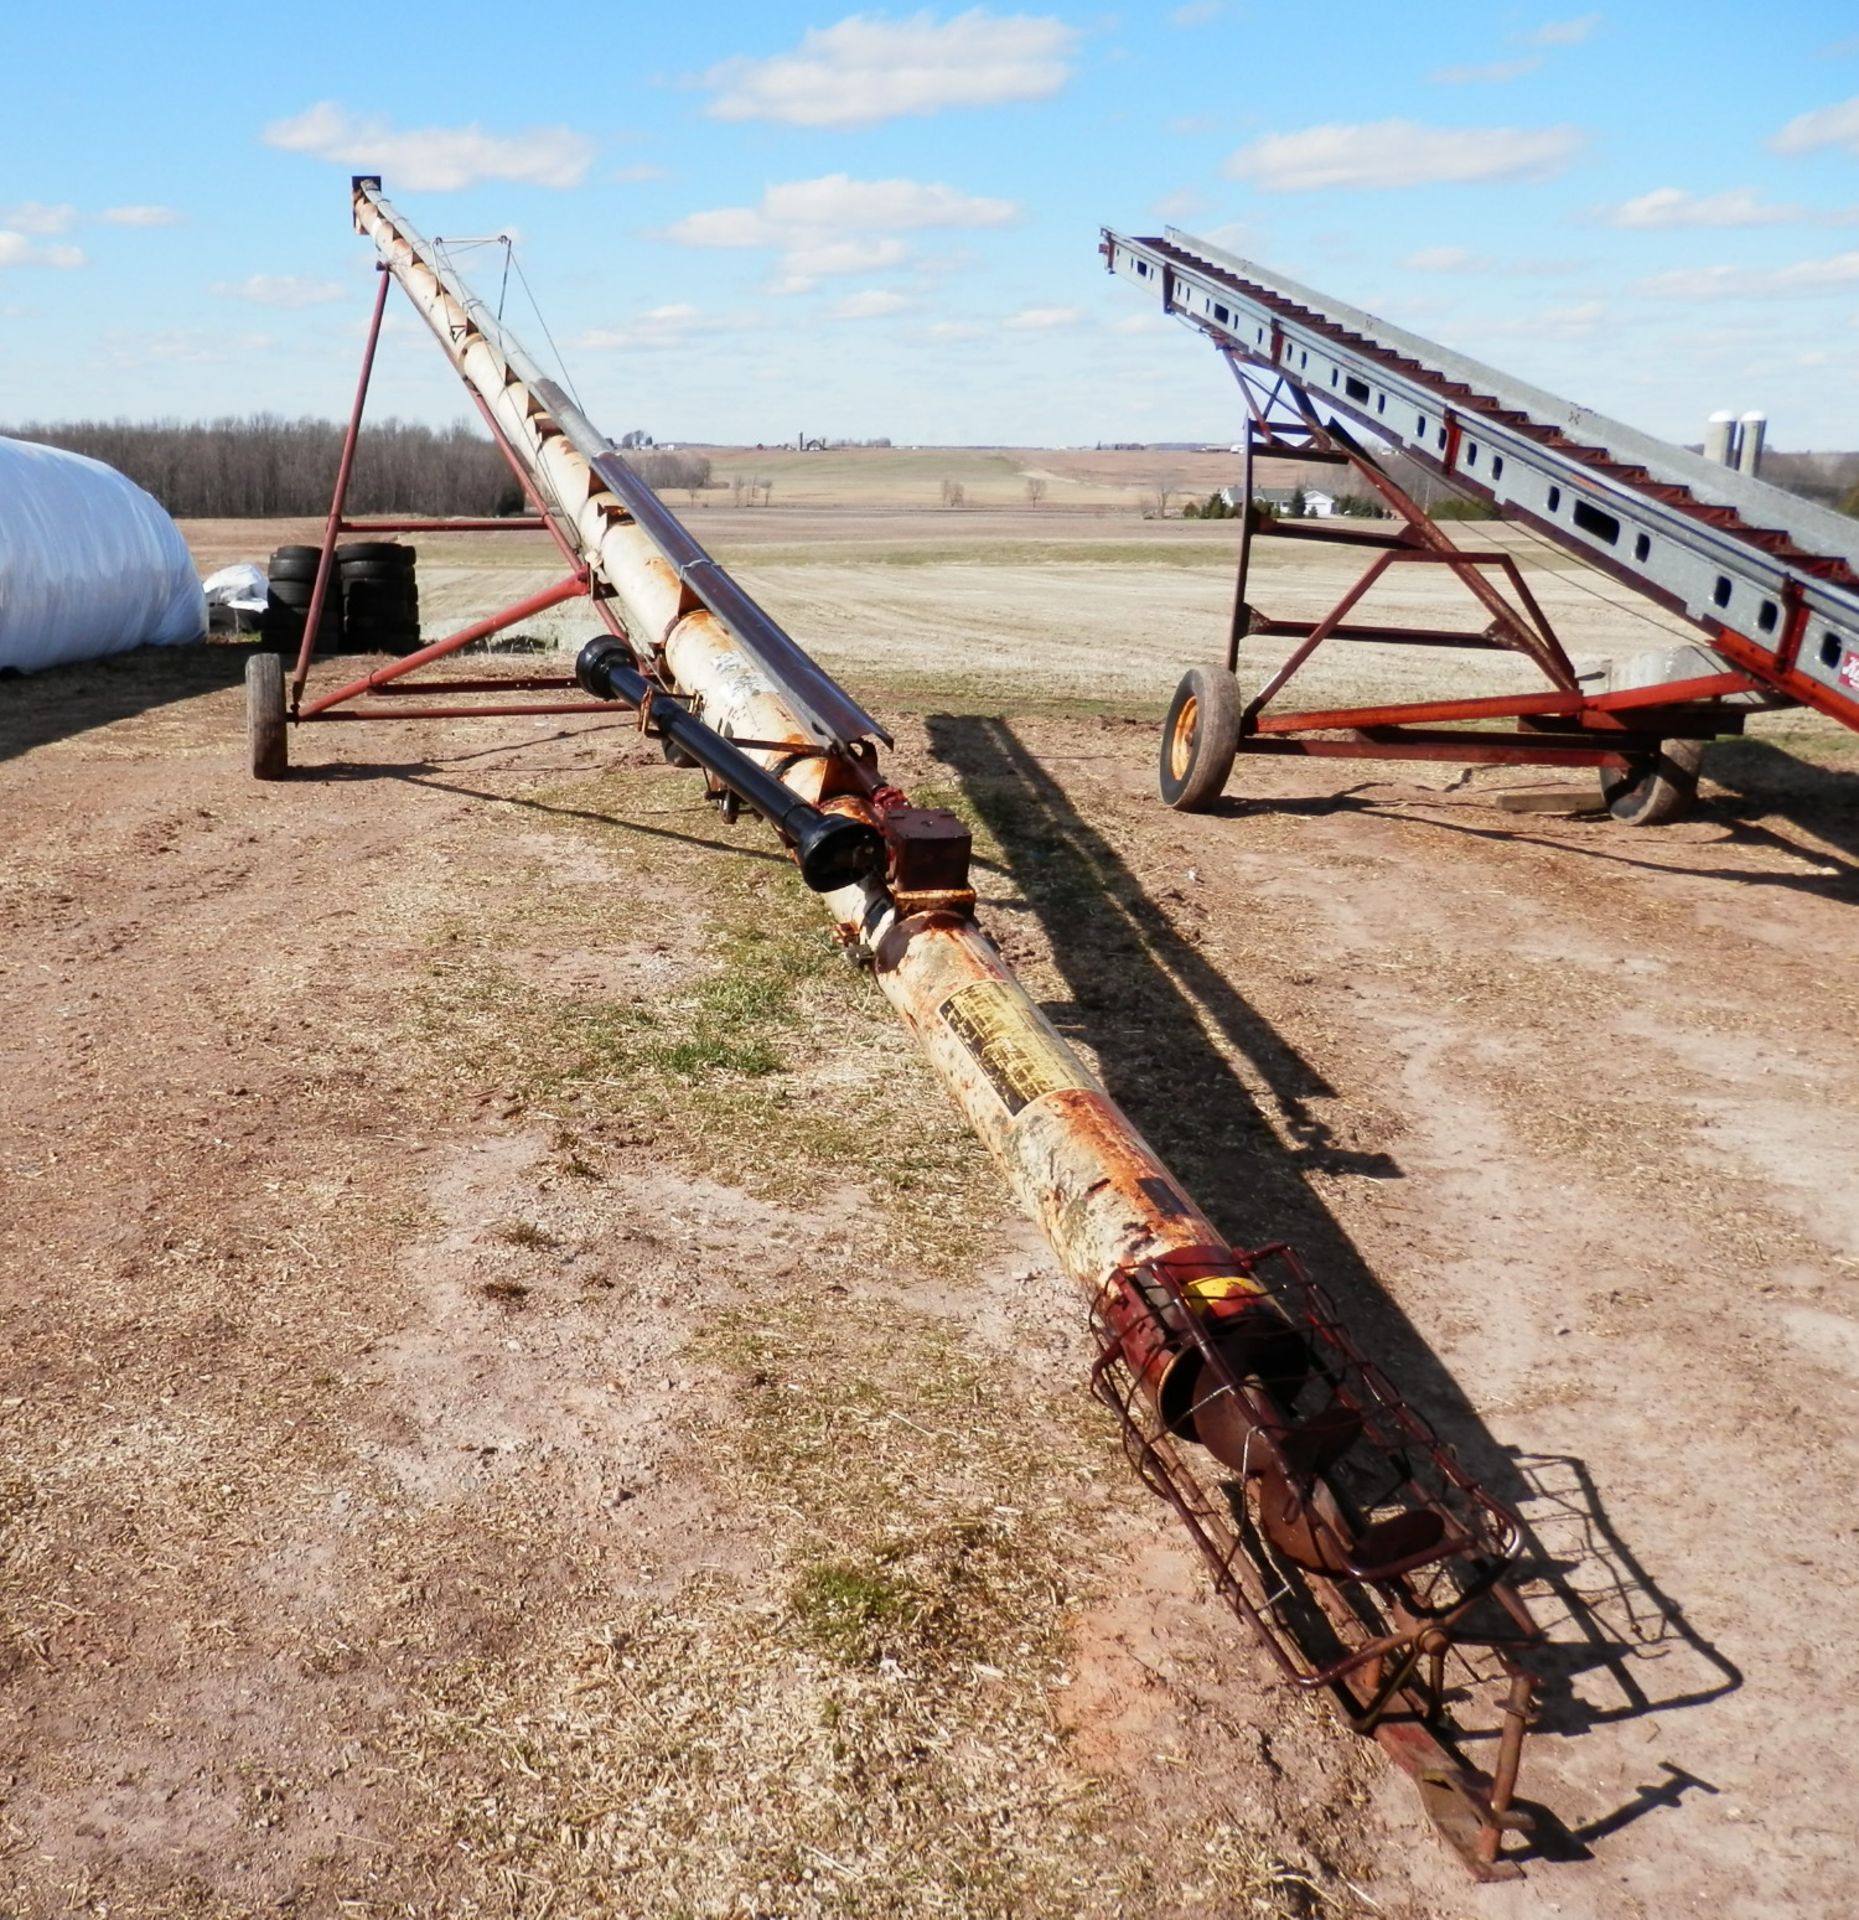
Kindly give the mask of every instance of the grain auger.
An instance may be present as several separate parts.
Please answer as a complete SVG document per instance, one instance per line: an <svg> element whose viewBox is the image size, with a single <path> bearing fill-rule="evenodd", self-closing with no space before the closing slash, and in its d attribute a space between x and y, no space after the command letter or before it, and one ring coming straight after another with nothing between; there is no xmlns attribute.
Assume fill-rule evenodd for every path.
<svg viewBox="0 0 1859 1920"><path fill-rule="evenodd" d="M418 714L631 709L669 758L699 774L728 818L745 807L772 826L827 909L849 954L868 967L1087 1302L1099 1349L1093 1384L1115 1411L1136 1470L1182 1517L1229 1601L1295 1686L1327 1693L1415 1779L1437 1828L1480 1878L1516 1872L1502 1857L1532 1685L1517 1656L1536 1636L1511 1580L1519 1529L1349 1341L1330 1302L1282 1247L1251 1253L1230 1247L1083 1062L1037 1008L976 920L968 830L952 813L913 806L880 770L890 735L727 574L429 245L364 177L354 182L353 214L469 389L601 631L579 650L575 675L444 682L450 698L490 697L496 705L410 709ZM276 658L248 681L255 773L282 772L278 744L293 721L383 693L489 629L482 621L315 701L303 696L316 620L312 614L288 705ZM1489 1769L1473 1766L1447 1715L1495 1691ZM548 704L506 705L511 687L554 693ZM325 540L325 567L344 523L339 491ZM388 700L351 712L398 719L411 711Z"/></svg>

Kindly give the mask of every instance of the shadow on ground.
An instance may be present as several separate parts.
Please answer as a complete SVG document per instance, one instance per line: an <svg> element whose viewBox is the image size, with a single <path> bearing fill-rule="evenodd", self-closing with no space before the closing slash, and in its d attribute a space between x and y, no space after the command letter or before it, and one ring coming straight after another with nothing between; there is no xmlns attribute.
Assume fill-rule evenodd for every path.
<svg viewBox="0 0 1859 1920"><path fill-rule="evenodd" d="M0 679L0 761L38 748L157 708L241 684L251 648L234 644L143 648L33 674Z"/></svg>
<svg viewBox="0 0 1859 1920"><path fill-rule="evenodd" d="M1704 768L1709 780L1728 790L1713 801L1714 810L1744 825L1768 817L1778 817L1859 861L1859 771L1831 768L1799 757L1763 739L1742 738L1719 741L1710 748Z"/></svg>
<svg viewBox="0 0 1859 1920"><path fill-rule="evenodd" d="M1711 1700L1740 1686L1741 1677L1652 1582L1608 1522L1593 1482L1579 1460L1533 1461L1498 1443L1441 1359L1382 1284L1307 1177L1314 1171L1401 1178L1391 1156L1343 1148L1312 1104L1335 1090L1178 929L1106 838L1074 810L1060 784L1003 720L937 715L928 720L931 745L1003 848L1008 872L1044 924L1072 1004L1048 1009L1060 1027L1090 1036L1108 1088L1236 1245L1289 1240L1342 1307L1364 1345L1491 1490L1520 1513L1526 1525L1526 1571L1557 1644L1543 1661L1542 1722L1560 1733ZM1584 1834L1596 1838L1676 1799L1667 1785L1640 1794ZM1257 1098L1212 1035L1246 1060L1265 1092ZM1556 1848L1550 1821L1544 1851Z"/></svg>

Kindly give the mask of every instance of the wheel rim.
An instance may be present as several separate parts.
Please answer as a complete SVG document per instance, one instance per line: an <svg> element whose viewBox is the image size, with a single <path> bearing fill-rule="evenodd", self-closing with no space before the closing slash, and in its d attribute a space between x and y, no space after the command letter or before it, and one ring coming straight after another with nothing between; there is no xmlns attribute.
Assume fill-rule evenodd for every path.
<svg viewBox="0 0 1859 1920"><path fill-rule="evenodd" d="M1191 763L1198 706L1196 698L1191 695L1181 704L1170 740L1170 769L1172 777L1178 781L1186 778Z"/></svg>

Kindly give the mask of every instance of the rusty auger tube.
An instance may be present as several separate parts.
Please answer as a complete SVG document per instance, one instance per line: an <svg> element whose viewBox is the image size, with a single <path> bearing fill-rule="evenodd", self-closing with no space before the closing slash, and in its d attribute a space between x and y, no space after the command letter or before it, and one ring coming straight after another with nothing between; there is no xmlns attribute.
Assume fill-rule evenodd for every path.
<svg viewBox="0 0 1859 1920"><path fill-rule="evenodd" d="M485 402L564 536L582 557L611 634L583 652L583 685L638 709L643 727L704 768L713 792L730 806L743 798L776 828L831 912L849 949L866 963L1086 1301L1100 1353L1092 1384L1115 1412L1136 1470L1173 1506L1210 1563L1219 1592L1254 1626L1288 1680L1332 1695L1356 1731L1371 1735L1419 1782L1428 1815L1480 1878L1516 1871L1497 1857L1510 1809L1532 1681L1510 1654L1536 1633L1508 1578L1520 1531L1351 1342L1332 1305L1281 1247L1248 1252L1229 1245L1082 1060L1038 1010L974 918L966 832L952 816L916 808L880 779L873 743L889 736L718 567L406 222L367 178L355 182L354 214L460 374ZM1465 1765L1449 1745L1444 1700L1494 1683L1506 1691L1491 1774Z"/></svg>

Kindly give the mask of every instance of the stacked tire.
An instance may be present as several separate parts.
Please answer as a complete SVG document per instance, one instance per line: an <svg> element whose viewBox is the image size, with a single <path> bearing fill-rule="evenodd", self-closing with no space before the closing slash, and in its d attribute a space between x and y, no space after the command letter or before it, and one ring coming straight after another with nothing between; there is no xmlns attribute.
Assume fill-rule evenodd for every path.
<svg viewBox="0 0 1859 1920"><path fill-rule="evenodd" d="M406 655L421 645L414 548L395 542L355 542L337 549L343 623L349 648L353 651Z"/></svg>
<svg viewBox="0 0 1859 1920"><path fill-rule="evenodd" d="M320 557L320 547L292 544L275 550L269 562L267 601L260 628L262 645L293 656L298 652L309 613ZM343 650L343 607L340 593L332 590L326 599L318 629L315 652L326 654Z"/></svg>

